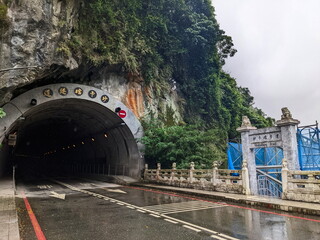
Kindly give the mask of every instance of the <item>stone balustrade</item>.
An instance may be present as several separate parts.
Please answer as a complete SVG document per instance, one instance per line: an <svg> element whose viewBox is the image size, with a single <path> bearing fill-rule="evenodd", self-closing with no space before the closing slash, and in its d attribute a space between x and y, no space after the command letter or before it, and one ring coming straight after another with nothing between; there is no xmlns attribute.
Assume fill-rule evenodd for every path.
<svg viewBox="0 0 320 240"><path fill-rule="evenodd" d="M308 171L288 170L283 163L282 173L283 195L283 199L300 201L307 202L313 202L320 203L320 171Z"/></svg>
<svg viewBox="0 0 320 240"><path fill-rule="evenodd" d="M246 161L244 159L242 167L242 170L237 170L217 169L218 164L215 161L212 169L194 169L194 163L190 163L190 169L177 169L175 164L173 164L172 169L161 169L161 166L158 162L157 169L148 169L148 165L145 166L144 177L144 181L154 183L189 188L222 192L243 194L248 195L252 194L249 185L250 184L248 170ZM287 160L283 158L282 175L282 199L320 203L320 171L308 171L288 170Z"/></svg>
<svg viewBox="0 0 320 240"><path fill-rule="evenodd" d="M237 170L217 169L217 163L214 163L212 169L194 169L194 163L190 163L190 169L176 169L176 165L174 163L172 169L161 169L161 166L158 162L157 169L148 169L147 164L145 167L144 177L144 181L151 182L168 185L198 189L232 193L249 194L248 181L243 180L243 175L247 175L247 170L246 166L241 170ZM248 179L248 176L245 177Z"/></svg>

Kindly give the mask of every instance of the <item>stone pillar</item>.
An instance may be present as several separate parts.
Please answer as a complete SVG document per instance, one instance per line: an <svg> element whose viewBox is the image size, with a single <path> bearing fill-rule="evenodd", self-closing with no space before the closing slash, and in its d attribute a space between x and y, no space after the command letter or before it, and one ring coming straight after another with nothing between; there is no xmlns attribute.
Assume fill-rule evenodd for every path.
<svg viewBox="0 0 320 240"><path fill-rule="evenodd" d="M194 162L192 162L190 163L189 178L189 182L192 183L193 183L194 179L193 174L195 165Z"/></svg>
<svg viewBox="0 0 320 240"><path fill-rule="evenodd" d="M144 180L147 180L148 166L148 164L145 164L144 173ZM109 166L109 168L110 168L110 167Z"/></svg>
<svg viewBox="0 0 320 240"><path fill-rule="evenodd" d="M171 174L170 181L173 181L174 179L174 177L176 169L176 163L173 163L172 165L172 169Z"/></svg>
<svg viewBox="0 0 320 240"><path fill-rule="evenodd" d="M251 130L256 130L257 128L252 126L250 121L248 117L243 115L242 119L242 123L241 127L237 128L237 131L241 133L242 153L242 155L243 159L247 160L248 169L249 181L250 193L257 196L258 192L257 181L256 166L254 149L251 148L250 143L249 134Z"/></svg>
<svg viewBox="0 0 320 240"><path fill-rule="evenodd" d="M157 163L156 177L156 180L159 180L160 178L161 164L162 163Z"/></svg>
<svg viewBox="0 0 320 240"><path fill-rule="evenodd" d="M218 172L217 174L218 166L218 162L214 161L213 163L212 176L211 182L212 182L215 187L217 184L217 176Z"/></svg>
<svg viewBox="0 0 320 240"><path fill-rule="evenodd" d="M282 178L282 199L286 199L288 187L288 170L289 172L287 165L287 160L284 158L282 161L282 172L281 170Z"/></svg>
<svg viewBox="0 0 320 240"><path fill-rule="evenodd" d="M251 193L249 183L249 176L248 172L247 163L246 159L243 159L242 168L242 180L243 190L243 194L248 195L252 194Z"/></svg>
<svg viewBox="0 0 320 240"><path fill-rule="evenodd" d="M286 107L281 109L282 113L281 120L276 121L276 125L280 127L281 129L281 134L283 145L283 149L284 157L287 161L287 165L289 170L300 170L300 167L298 155L297 133L297 126L300 122L297 120L292 118L292 116L289 110Z"/></svg>

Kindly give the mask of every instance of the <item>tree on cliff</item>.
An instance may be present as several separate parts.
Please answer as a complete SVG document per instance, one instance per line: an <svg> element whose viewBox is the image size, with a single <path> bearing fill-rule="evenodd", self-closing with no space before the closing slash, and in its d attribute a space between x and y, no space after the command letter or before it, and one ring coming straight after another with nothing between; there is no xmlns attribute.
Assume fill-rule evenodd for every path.
<svg viewBox="0 0 320 240"><path fill-rule="evenodd" d="M226 58L231 57L236 53L231 37L226 35L220 28L215 18L214 8L209 0L132 0L128 1L108 0L89 0L83 2L79 15L79 22L71 36L71 40L65 43L70 50L90 64L97 65L105 64L114 65L120 65L124 71L137 73L143 76L145 86L156 82L160 92L169 90L165 87L172 78L176 82L180 93L187 103L184 107L184 120L187 124L196 125L200 136L205 131L221 132L225 133L215 135L219 142L225 143L227 138L233 138L237 136L236 127L240 126L242 115L248 115L254 125L261 127L272 125L272 119L266 118L261 110L253 107L253 99L248 89L237 86L236 80L222 70ZM186 128L172 128L172 134L181 131L181 137L187 141L185 133L191 130ZM225 149L225 144L216 144L216 148L222 153ZM164 131L165 139L172 142L170 131ZM149 138L150 150L157 146L151 144L156 142ZM152 131L147 130L146 133L152 137Z"/></svg>

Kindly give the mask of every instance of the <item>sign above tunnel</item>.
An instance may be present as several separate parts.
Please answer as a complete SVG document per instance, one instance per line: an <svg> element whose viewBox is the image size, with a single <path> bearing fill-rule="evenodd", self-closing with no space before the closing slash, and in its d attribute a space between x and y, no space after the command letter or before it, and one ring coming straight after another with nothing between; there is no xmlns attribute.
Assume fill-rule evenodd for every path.
<svg viewBox="0 0 320 240"><path fill-rule="evenodd" d="M4 141L4 136L8 135L8 131L13 123L23 115L33 108L44 108L47 106L41 104L49 104L50 101L65 100L70 99L70 101L78 101L75 99L87 100L86 104L92 102L102 105L107 109L115 113L116 117L120 117L126 123L134 137L138 139L142 137L143 133L143 129L140 122L127 106L118 100L109 93L101 89L96 88L92 86L88 86L80 84L66 83L60 83L58 84L52 84L32 89L16 97L9 103L4 105L3 107L7 114L7 116L0 119L0 126L4 126L0 130L0 141ZM119 111L115 111L115 108L119 108Z"/></svg>

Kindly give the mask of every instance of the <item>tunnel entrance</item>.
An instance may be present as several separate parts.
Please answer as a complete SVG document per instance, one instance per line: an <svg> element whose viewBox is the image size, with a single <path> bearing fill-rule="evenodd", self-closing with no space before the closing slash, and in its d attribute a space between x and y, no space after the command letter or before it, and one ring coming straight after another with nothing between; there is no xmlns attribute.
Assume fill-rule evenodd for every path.
<svg viewBox="0 0 320 240"><path fill-rule="evenodd" d="M143 134L141 125L129 109L106 92L88 86L69 84L65 84L64 86L71 95L63 95L59 94L60 85L51 85L32 90L18 97L4 106L7 116L0 120L0 125L3 132L1 140L2 144L0 152L0 175L11 172L12 166L16 166L18 177L31 178L43 176L68 176L81 174L86 175L121 175L130 176L135 178L139 177L144 163L140 153L141 147L139 140ZM16 136L16 146L10 146L10 136ZM77 96L76 89L81 89L84 94ZM94 91L96 97L92 98L89 91ZM51 97L45 96L49 89ZM103 101L103 97L107 97L109 101Z"/></svg>

